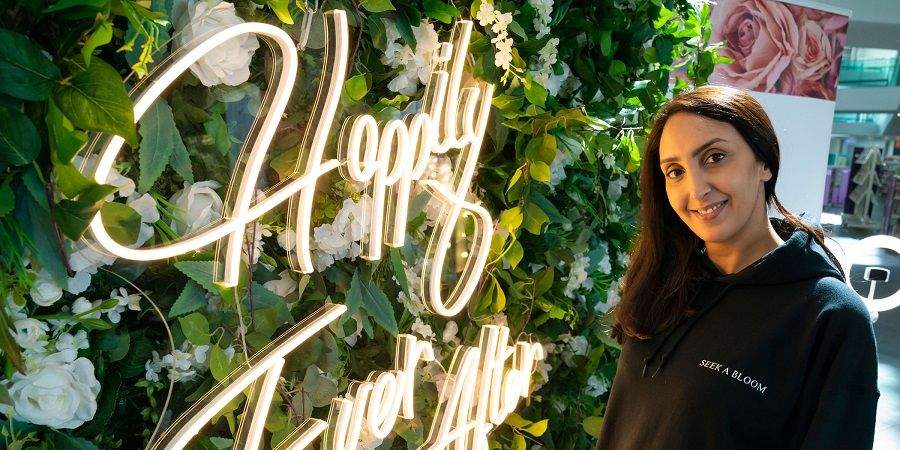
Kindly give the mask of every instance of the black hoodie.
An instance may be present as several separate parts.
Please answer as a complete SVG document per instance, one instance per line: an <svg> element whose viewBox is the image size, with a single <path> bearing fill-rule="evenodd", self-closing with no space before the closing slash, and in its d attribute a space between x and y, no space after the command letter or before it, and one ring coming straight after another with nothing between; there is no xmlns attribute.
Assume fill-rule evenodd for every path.
<svg viewBox="0 0 900 450"><path fill-rule="evenodd" d="M858 295L844 283L822 248L803 230L795 230L783 244L738 273L723 275L702 252L701 257L710 276L702 282L692 303L700 312L650 340L627 339L623 346L599 438L597 450L760 449L871 449L878 396L876 343L869 313ZM785 225L774 218L777 230Z"/></svg>

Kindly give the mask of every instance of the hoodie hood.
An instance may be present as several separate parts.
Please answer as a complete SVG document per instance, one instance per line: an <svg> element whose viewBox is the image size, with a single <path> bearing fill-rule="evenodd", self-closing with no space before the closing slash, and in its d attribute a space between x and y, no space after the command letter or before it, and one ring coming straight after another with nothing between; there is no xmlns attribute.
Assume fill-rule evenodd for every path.
<svg viewBox="0 0 900 450"><path fill-rule="evenodd" d="M744 285L769 285L789 283L815 278L832 277L843 280L841 273L835 267L825 251L812 236L803 230L792 227L782 219L770 218L771 222L785 242L742 270L732 274L722 274L709 258L705 251L701 251L701 263L710 275L712 280L723 284Z"/></svg>
<svg viewBox="0 0 900 450"><path fill-rule="evenodd" d="M705 289L699 289L691 304L699 307L698 312L694 315L685 319L681 325L671 327L661 338L648 357L644 358L643 377L652 369L652 377L658 373L675 350L680 341L705 314L716 306L729 290L737 286L772 285L791 283L805 280L832 277L844 281L842 274L833 264L825 251L810 234L803 230L792 226L781 218L769 218L784 243L763 256L753 263L738 272L731 274L723 274L711 261L704 250L700 252L701 264L708 274L708 278L703 282ZM700 291L704 293L703 298L699 296Z"/></svg>

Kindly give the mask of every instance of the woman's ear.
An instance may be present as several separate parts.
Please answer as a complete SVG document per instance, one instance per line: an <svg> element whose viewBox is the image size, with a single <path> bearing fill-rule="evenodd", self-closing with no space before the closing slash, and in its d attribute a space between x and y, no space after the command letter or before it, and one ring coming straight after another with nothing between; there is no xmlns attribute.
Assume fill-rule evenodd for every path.
<svg viewBox="0 0 900 450"><path fill-rule="evenodd" d="M767 166L763 165L762 174L762 181L766 182L770 180L772 178L772 174L770 169Z"/></svg>

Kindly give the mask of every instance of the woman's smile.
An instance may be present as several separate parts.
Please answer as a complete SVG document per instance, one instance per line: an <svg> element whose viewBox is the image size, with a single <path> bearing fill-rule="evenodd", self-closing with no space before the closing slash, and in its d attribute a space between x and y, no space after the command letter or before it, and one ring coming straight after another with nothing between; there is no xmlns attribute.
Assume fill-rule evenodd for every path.
<svg viewBox="0 0 900 450"><path fill-rule="evenodd" d="M694 209L690 209L691 212L702 221L709 222L717 218L723 211L727 203L727 199L714 203L710 204L700 208Z"/></svg>

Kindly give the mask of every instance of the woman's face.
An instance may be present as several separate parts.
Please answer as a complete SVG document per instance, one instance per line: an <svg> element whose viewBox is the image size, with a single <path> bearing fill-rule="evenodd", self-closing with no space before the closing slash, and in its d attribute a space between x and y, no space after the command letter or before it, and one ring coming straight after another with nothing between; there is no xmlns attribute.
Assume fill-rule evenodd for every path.
<svg viewBox="0 0 900 450"><path fill-rule="evenodd" d="M771 173L755 155L738 131L730 124L687 112L680 112L671 116L667 121L661 136L659 153L661 170L669 203L675 212L700 239L707 243L724 243L733 242L751 221L766 217L766 208L764 202L764 182L771 178Z"/></svg>

